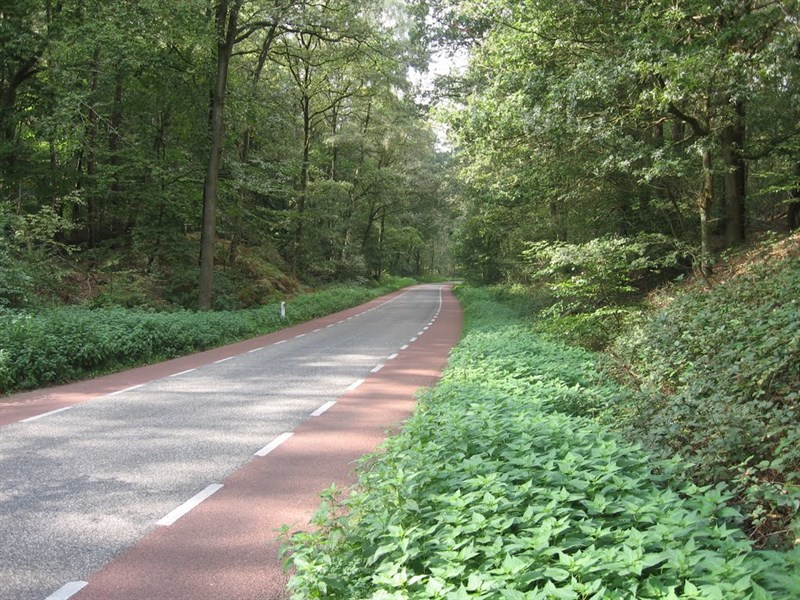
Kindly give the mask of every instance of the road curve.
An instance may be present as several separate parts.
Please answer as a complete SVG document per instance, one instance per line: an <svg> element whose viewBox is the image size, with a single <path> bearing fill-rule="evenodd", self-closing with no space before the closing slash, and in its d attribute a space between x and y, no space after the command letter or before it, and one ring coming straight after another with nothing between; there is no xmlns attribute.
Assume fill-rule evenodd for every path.
<svg viewBox="0 0 800 600"><path fill-rule="evenodd" d="M283 598L286 577L277 558L276 530L283 524L302 528L318 504L318 493L333 483L343 485L353 481L353 461L377 447L387 427L396 426L411 410L416 389L435 383L460 332L460 310L452 294L443 286L419 286L327 318L214 351L212 363L199 367L175 360L153 369L161 379L129 385L116 395L102 382L104 395L76 404L77 392L64 401L52 394L38 401L28 396L13 404L16 423L0 428L0 549L0 597L20 600L159 599Z"/></svg>

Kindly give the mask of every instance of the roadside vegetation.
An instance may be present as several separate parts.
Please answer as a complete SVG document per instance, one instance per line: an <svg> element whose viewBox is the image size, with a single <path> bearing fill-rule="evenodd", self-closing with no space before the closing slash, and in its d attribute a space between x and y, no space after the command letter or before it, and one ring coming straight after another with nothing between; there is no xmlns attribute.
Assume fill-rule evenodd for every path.
<svg viewBox="0 0 800 600"><path fill-rule="evenodd" d="M297 534L287 543L288 561L297 571L290 584L295 598L726 598L796 598L800 593L800 502L797 409L799 329L797 310L800 237L761 245L755 256L737 255L716 277L663 287L635 303L635 284L657 279L674 247L660 253L640 240L606 242L621 251L574 248L561 244L538 248L533 287L459 288L466 318L465 333L440 384L426 393L402 434L389 440L383 451L362 463L359 482L348 497L329 490L310 531ZM604 345L584 324L604 322ZM629 277L624 276L620 255L627 255ZM578 257L583 266L566 265L569 256Z"/></svg>
<svg viewBox="0 0 800 600"><path fill-rule="evenodd" d="M289 545L289 561L297 570L290 586L296 598L522 598L796 598L800 582L800 552L762 552L746 534L747 518L735 505L735 492L726 484L698 486L687 478L685 460L659 458L604 426L602 416L630 393L598 370L598 354L565 345L533 330L506 304L499 303L488 289L460 288L459 295L465 309L466 330L441 383L422 397L417 411L400 435L387 441L384 451L364 461L358 486L347 498L330 491L314 522L315 530L294 536Z"/></svg>
<svg viewBox="0 0 800 600"><path fill-rule="evenodd" d="M196 352L270 332L354 306L391 291L412 284L412 279L386 277L381 283L372 285L338 285L315 292L297 296L287 302L285 320L280 317L280 302L273 302L258 308L234 311L196 312L185 310L159 312L118 307L98 308L72 306L23 311L5 311L0 320L0 394L64 382Z"/></svg>

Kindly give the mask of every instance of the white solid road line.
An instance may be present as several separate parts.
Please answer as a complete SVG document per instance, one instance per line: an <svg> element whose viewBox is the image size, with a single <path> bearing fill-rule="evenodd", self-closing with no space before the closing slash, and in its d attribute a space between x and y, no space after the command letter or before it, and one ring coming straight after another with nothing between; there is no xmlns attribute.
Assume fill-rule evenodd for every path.
<svg viewBox="0 0 800 600"><path fill-rule="evenodd" d="M336 401L330 401L321 406L316 410L309 416L316 417L320 416L334 405L336 404Z"/></svg>
<svg viewBox="0 0 800 600"><path fill-rule="evenodd" d="M85 581L74 581L64 585L60 589L48 596L45 600L67 600L76 593L89 584Z"/></svg>
<svg viewBox="0 0 800 600"><path fill-rule="evenodd" d="M254 454L254 456L264 457L265 456L274 450L290 438L292 437L293 433L289 432L285 432L277 437L263 448Z"/></svg>
<svg viewBox="0 0 800 600"><path fill-rule="evenodd" d="M63 412L72 408L73 407L69 406L50 411L31 417L22 420L19 422L31 422L57 413Z"/></svg>
<svg viewBox="0 0 800 600"><path fill-rule="evenodd" d="M164 526L170 526L206 499L223 487L223 484L211 484L203 490L156 522L157 525Z"/></svg>

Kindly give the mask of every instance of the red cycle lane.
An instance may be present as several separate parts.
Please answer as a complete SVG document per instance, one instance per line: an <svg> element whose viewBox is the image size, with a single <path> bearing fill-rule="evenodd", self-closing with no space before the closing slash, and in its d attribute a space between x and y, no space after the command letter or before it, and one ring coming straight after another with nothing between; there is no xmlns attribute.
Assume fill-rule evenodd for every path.
<svg viewBox="0 0 800 600"><path fill-rule="evenodd" d="M356 388L342 395L327 411L302 423L282 444L263 457L255 457L241 469L226 478L221 489L171 525L160 527L90 578L87 586L71 598L80 600L278 600L285 598L288 578L279 555L279 529L285 525L292 531L305 528L320 503L319 494L333 484L343 489L355 482L355 462L364 455L376 450L390 429L396 429L412 413L418 389L436 384L445 366L450 351L459 339L462 322L460 306L450 290L443 290L441 314L428 329Z"/></svg>

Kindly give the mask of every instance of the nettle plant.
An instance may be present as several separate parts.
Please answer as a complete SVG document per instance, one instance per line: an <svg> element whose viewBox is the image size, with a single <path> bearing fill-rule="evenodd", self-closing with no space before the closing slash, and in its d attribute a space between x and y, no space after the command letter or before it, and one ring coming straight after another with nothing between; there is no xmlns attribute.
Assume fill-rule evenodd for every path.
<svg viewBox="0 0 800 600"><path fill-rule="evenodd" d="M569 416L575 396L568 392L579 387L588 392L593 381L587 353L579 354L529 332L507 310L488 301L488 292L464 291L461 296L467 310L467 333L453 354L443 382L425 395L401 435L388 440L383 452L363 462L357 488L345 500L330 492L314 521L314 530L296 535L287 544L288 562L296 569L290 585L294 598L395 600L406 599L667 599L796 598L800 554L757 554L739 527L741 515L727 504L730 495L721 487L698 487L682 478L682 465L676 461L655 461L650 454L581 417Z"/></svg>
<svg viewBox="0 0 800 600"><path fill-rule="evenodd" d="M620 332L630 316L638 311L638 301L643 293L659 284L684 272L690 264L690 249L673 238L657 234L641 234L635 237L608 237L595 239L583 244L547 241L531 243L523 254L528 266L530 276L535 283L546 287L556 302L541 313L540 329L564 337L568 340L593 349L603 348Z"/></svg>

